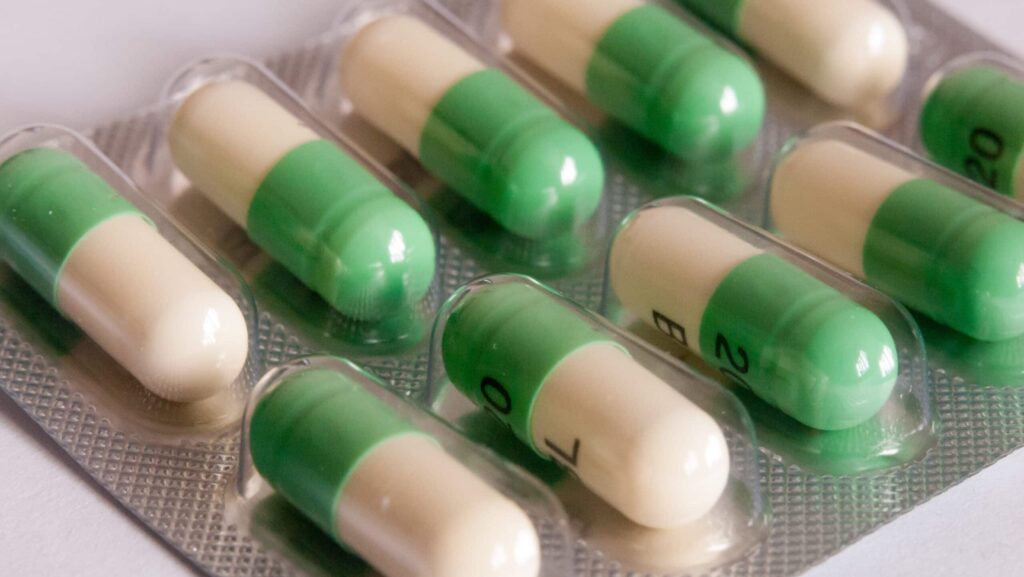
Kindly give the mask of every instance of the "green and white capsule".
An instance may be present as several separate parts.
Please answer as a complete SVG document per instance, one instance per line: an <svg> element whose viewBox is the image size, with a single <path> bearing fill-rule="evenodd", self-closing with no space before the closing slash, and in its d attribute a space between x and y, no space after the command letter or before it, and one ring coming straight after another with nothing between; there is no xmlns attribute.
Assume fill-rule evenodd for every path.
<svg viewBox="0 0 1024 577"><path fill-rule="evenodd" d="M154 394L172 401L187 402L210 398L227 389L242 370L248 351L248 333L245 319L234 300L158 233L148 218L71 153L56 149L39 148L22 151L0 164L0 252L3 258L28 284L73 322Z"/></svg>
<svg viewBox="0 0 1024 577"><path fill-rule="evenodd" d="M939 163L999 192L1019 199L1024 198L1024 84L1024 69L1012 67L1002 61L975 59L943 72L933 83L925 98L920 119L921 140L931 157Z"/></svg>
<svg viewBox="0 0 1024 577"><path fill-rule="evenodd" d="M388 15L368 23L344 46L339 68L340 82L355 111L417 158L425 168L511 232L535 240L569 233L590 218L600 203L604 182L602 159L587 137L499 70L485 67L483 63L428 25L409 15Z"/></svg>
<svg viewBox="0 0 1024 577"><path fill-rule="evenodd" d="M821 430L839 430L859 425L878 413L890 397L898 375L897 349L888 328L876 315L784 259L761 250L684 206L665 205L642 208L628 218L612 243L608 273L612 290L624 307L645 322L690 349L734 381L803 424Z"/></svg>
<svg viewBox="0 0 1024 577"><path fill-rule="evenodd" d="M253 241L340 312L357 319L372 320L422 299L430 287L435 271L435 248L432 233L421 216L333 142L325 140L258 88L241 80L209 83L187 96L172 118L168 139L173 160L185 176L230 218L245 229Z"/></svg>
<svg viewBox="0 0 1024 577"><path fill-rule="evenodd" d="M256 469L267 482L327 534L356 553L388 577L537 577L540 566L540 541L529 518L520 507L490 486L443 449L436 439L413 426L385 402L366 389L385 385L366 375L313 367L287 373L256 401L249 422L249 449Z"/></svg>
<svg viewBox="0 0 1024 577"><path fill-rule="evenodd" d="M632 358L623 346L538 287L519 282L500 282L471 289L458 300L445 323L441 343L444 366L453 385L469 398L507 424L520 439L542 456L556 461L576 474L583 484L630 520L644 526L662 529L679 527L704 515L719 501L729 477L729 450L722 430L712 417Z"/></svg>
<svg viewBox="0 0 1024 577"><path fill-rule="evenodd" d="M764 116L765 94L757 73L745 60L721 46L662 7L639 0L502 0L502 27L513 41L514 49L618 119L672 153L687 159L726 157L747 147L758 136Z"/></svg>
<svg viewBox="0 0 1024 577"><path fill-rule="evenodd" d="M724 32L752 48L828 102L840 107L858 108L889 96L901 83L907 68L909 49L906 31L894 13L875 0L675 0Z"/></svg>
<svg viewBox="0 0 1024 577"><path fill-rule="evenodd" d="M999 210L933 180L919 176L840 139L812 136L794 146L779 162L772 177L770 209L776 228L790 241L844 269L935 320L980 340L1001 340L1024 334L1024 223Z"/></svg>

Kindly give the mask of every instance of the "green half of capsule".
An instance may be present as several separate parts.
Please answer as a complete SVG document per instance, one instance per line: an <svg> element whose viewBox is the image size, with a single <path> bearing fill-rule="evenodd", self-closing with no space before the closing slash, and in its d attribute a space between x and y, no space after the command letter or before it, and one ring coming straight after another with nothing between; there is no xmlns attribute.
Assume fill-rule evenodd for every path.
<svg viewBox="0 0 1024 577"><path fill-rule="evenodd" d="M644 5L628 12L616 20L602 36L587 68L586 81L588 98L642 134L678 156L689 159L727 157L747 147L760 132L765 110L764 88L756 71L743 59L723 48L660 6Z"/></svg>
<svg viewBox="0 0 1024 577"><path fill-rule="evenodd" d="M498 70L485 69L466 76L449 89L434 108L420 136L419 157L424 166L511 232L529 238L537 239L569 233L589 219L599 205L604 185L604 171L600 155L585 135Z"/></svg>
<svg viewBox="0 0 1024 577"><path fill-rule="evenodd" d="M888 329L876 315L790 263L772 254L764 253L748 259L733 269L715 290L703 314L700 327L700 347L704 358L734 381L749 389L759 397L807 426L823 430L841 430L860 424L877 414L890 397L898 375L898 350Z"/></svg>
<svg viewBox="0 0 1024 577"><path fill-rule="evenodd" d="M933 158L941 164L1006 195L1017 196L1024 194L1024 175L1020 174L1024 149L1024 83L1003 71L991 66L974 66L954 71L942 78L928 96L924 104L920 119L920 131L923 144Z"/></svg>
<svg viewBox="0 0 1024 577"><path fill-rule="evenodd" d="M254 465L264 479L276 490L324 531L338 540L336 511L347 481L362 460L381 444L400 435L413 434L424 435L383 402L350 378L338 372L325 369L307 369L288 376L258 401L250 420L249 446Z"/></svg>
<svg viewBox="0 0 1024 577"><path fill-rule="evenodd" d="M531 426L534 403L548 377L560 363L572 353L587 345L598 342L615 342L536 288L519 283L502 283L483 286L465 295L448 317L442 339L442 353L444 365L452 384L478 405L487 409L510 427L523 442L537 450L532 437Z"/></svg>
<svg viewBox="0 0 1024 577"><path fill-rule="evenodd" d="M1002 212L931 180L917 179L903 184L891 193L876 212L869 227L863 251L863 264L866 277L875 286L934 319L980 340L1003 340L1024 334L1024 224Z"/></svg>
<svg viewBox="0 0 1024 577"><path fill-rule="evenodd" d="M314 140L296 147L277 162L262 181L254 196L247 215L247 227L250 237L290 271L342 313L360 319L378 318L388 312L405 307L423 297L430 287L435 271L435 247L431 231L421 216L333 143L325 140Z"/></svg>
<svg viewBox="0 0 1024 577"><path fill-rule="evenodd" d="M57 149L37 148L18 153L0 165L0 250L5 261L40 294L59 310L57 295L60 275L64 264L80 240L98 225L113 217L124 214L135 214L148 221L138 209L112 189L109 184L72 154Z"/></svg>

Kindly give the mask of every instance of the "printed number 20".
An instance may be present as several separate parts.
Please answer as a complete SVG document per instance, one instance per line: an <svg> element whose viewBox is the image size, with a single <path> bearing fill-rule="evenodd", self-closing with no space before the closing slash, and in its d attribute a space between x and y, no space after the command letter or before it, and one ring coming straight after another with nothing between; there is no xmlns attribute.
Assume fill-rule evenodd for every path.
<svg viewBox="0 0 1024 577"><path fill-rule="evenodd" d="M1005 151L1005 145L1003 139L993 131L982 128L977 128L972 131L969 142L972 154L965 159L965 169L967 177L995 189L999 189L999 170L995 167L987 164L997 162Z"/></svg>
<svg viewBox="0 0 1024 577"><path fill-rule="evenodd" d="M750 368L749 357L747 351L741 347L732 348L724 334L718 333L715 342L715 355L717 359L727 361L731 368L720 367L719 370L728 377L742 386L750 388L744 378L740 376L748 373Z"/></svg>

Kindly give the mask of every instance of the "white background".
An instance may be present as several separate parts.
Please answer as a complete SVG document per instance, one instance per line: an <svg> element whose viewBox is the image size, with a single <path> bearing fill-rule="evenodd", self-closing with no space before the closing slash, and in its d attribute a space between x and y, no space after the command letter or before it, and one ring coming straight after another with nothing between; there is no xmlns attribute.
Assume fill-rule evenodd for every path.
<svg viewBox="0 0 1024 577"><path fill-rule="evenodd" d="M0 132L31 122L54 122L85 129L152 102L176 69L194 59L211 53L236 52L263 58L323 30L337 12L338 0L87 0L2 1L0 8ZM15 577L69 574L85 577L195 577L195 571L123 511L5 396L0 393L0 575ZM811 577L898 576L905 577L1024 576L1024 452L1020 451L871 535L806 574ZM934 0L1020 55L1024 53L1024 36L1020 35L1024 7L1019 0Z"/></svg>

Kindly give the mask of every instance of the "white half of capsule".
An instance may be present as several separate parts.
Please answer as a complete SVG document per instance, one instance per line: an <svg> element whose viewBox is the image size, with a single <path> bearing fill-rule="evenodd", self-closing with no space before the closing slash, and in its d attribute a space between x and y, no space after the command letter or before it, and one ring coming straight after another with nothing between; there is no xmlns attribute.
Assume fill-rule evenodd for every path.
<svg viewBox="0 0 1024 577"><path fill-rule="evenodd" d="M347 481L336 508L336 530L341 540L388 577L537 577L540 567L540 548L538 536L530 520L519 506L493 489L427 437L414 434L398 436L383 443L362 459Z"/></svg>
<svg viewBox="0 0 1024 577"><path fill-rule="evenodd" d="M501 0L503 30L510 36L516 50L569 86L581 93L586 93L586 77L590 62L600 40L611 26L626 13L644 4L639 0L605 0L599 3L588 0Z"/></svg>
<svg viewBox="0 0 1024 577"><path fill-rule="evenodd" d="M740 263L764 252L684 207L662 206L639 211L616 237L611 249L609 270L611 286L622 305L646 323L684 343L700 355L700 329L706 307L721 283ZM682 327L668 327L667 322L678 322ZM655 319L655 311L665 316L659 321Z"/></svg>
<svg viewBox="0 0 1024 577"><path fill-rule="evenodd" d="M266 176L282 157L300 145L321 137L268 95L251 84L240 81L224 81L204 85L188 96L176 112L170 126L168 139L173 160L185 176L219 208L241 227L246 228L248 211L253 197Z"/></svg>
<svg viewBox="0 0 1024 577"><path fill-rule="evenodd" d="M363 27L344 47L338 71L343 90L356 111L415 157L419 156L420 136L435 107L450 88L467 76L484 68L483 64L456 44L416 18L404 15L389 15L376 20Z"/></svg>
<svg viewBox="0 0 1024 577"><path fill-rule="evenodd" d="M58 280L57 301L61 310L98 344L154 394L171 401L188 402L209 398L228 388L242 370L248 351L248 333L245 319L234 300L159 234L156 229L137 214L123 214L109 219L94 227L77 244L65 262Z"/></svg>
<svg viewBox="0 0 1024 577"><path fill-rule="evenodd" d="M574 471L585 485L635 523L654 528L675 528L704 515L715 505L723 492L729 476L729 451L723 432L713 418L634 360L617 346L609 343L595 343L579 349L563 360L547 378L534 404L531 427L534 445Z"/></svg>
<svg viewBox="0 0 1024 577"><path fill-rule="evenodd" d="M825 100L842 107L854 107L876 101L890 94L901 82L906 71L908 56L908 38L900 21L890 10L873 0L745 0L740 12L737 33L761 54L810 88Z"/></svg>
<svg viewBox="0 0 1024 577"><path fill-rule="evenodd" d="M770 210L775 226L790 242L803 247L813 247L815 252L858 277L864 278L863 250L871 224L880 207L893 191L915 177L907 171L843 142L835 140L822 140L802 143L783 158L776 168L771 181Z"/></svg>

